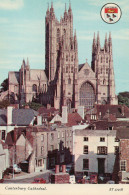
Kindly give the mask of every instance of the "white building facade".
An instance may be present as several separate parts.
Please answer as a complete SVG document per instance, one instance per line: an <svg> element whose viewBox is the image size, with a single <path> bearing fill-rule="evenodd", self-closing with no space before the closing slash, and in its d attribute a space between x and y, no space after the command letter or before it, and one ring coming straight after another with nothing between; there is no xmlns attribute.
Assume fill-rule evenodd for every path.
<svg viewBox="0 0 129 195"><path fill-rule="evenodd" d="M76 174L80 173L89 175L89 174L93 173L97 173L102 175L106 173L112 174L111 173L113 172L114 164L116 156L116 152L118 148L119 144L116 141L116 131L114 130L75 130L74 145L74 156L75 170L75 174Z"/></svg>

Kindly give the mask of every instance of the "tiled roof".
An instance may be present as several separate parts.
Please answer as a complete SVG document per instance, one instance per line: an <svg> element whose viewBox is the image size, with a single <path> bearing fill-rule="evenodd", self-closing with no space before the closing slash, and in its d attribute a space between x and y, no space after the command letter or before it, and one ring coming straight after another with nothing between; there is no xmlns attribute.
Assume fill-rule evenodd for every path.
<svg viewBox="0 0 129 195"><path fill-rule="evenodd" d="M71 126L78 125L78 123L79 123L83 120L81 116L77 113L69 113L68 116L68 121L67 126Z"/></svg>
<svg viewBox="0 0 129 195"><path fill-rule="evenodd" d="M89 130L83 129L85 130L75 130L75 135L80 136L107 136L105 135L112 136L116 136L116 131L114 130L115 131L109 130L102 130L104 131L98 130Z"/></svg>
<svg viewBox="0 0 129 195"><path fill-rule="evenodd" d="M97 110L97 112L98 116L101 112L101 117L102 119L105 115L106 114L108 113L113 115L117 118L128 118L129 116L129 108L127 106L123 105L97 105L95 106Z"/></svg>
<svg viewBox="0 0 129 195"><path fill-rule="evenodd" d="M129 121L115 121L111 122L113 121L103 120L98 120L100 121L96 121L89 125L90 126L86 128L88 129L92 129L93 126L95 128L93 129L100 130L106 130L111 128L112 126L113 130L118 129L118 127L124 129L122 128L129 127Z"/></svg>
<svg viewBox="0 0 129 195"><path fill-rule="evenodd" d="M117 133L116 137L119 139L129 139L129 128L127 129L119 129L118 128Z"/></svg>
<svg viewBox="0 0 129 195"><path fill-rule="evenodd" d="M8 146L12 146L14 143L14 131L10 131L7 135L5 142Z"/></svg>
<svg viewBox="0 0 129 195"><path fill-rule="evenodd" d="M51 114L55 114L58 110L53 107L52 107L48 109L46 107L42 107L38 109L39 114L45 116L50 116Z"/></svg>

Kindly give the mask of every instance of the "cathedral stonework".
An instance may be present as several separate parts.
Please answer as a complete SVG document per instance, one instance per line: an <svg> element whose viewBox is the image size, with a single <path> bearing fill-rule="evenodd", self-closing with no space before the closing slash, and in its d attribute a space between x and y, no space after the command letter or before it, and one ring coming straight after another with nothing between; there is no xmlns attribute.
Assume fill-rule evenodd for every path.
<svg viewBox="0 0 129 195"><path fill-rule="evenodd" d="M101 48L100 43L99 32L96 39L95 34L93 38L92 53L92 59L91 68L87 62L83 64L78 65L78 43L77 41L76 30L73 34L73 16L71 6L70 4L69 6L68 12L66 8L65 9L64 15L59 22L56 18L54 11L53 4L51 4L51 8L48 7L46 14L45 22L46 34L45 57L45 70L34 70L30 69L29 61L25 62L24 59L22 65L18 72L9 72L9 92L13 97L14 101L21 104L30 102L37 99L42 105L50 104L59 110L64 105L68 107L68 111L72 108L76 108L79 106L83 106L88 109L93 108L95 104L117 104L117 98L115 94L115 85L113 65L112 46L112 39L110 33L108 39L105 35L105 41L104 46L105 47Z"/></svg>

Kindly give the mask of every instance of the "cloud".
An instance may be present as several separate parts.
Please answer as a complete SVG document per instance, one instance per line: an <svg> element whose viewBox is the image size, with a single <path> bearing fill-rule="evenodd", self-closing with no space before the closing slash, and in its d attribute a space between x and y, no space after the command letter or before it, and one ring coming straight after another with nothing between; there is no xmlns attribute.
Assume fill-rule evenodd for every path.
<svg viewBox="0 0 129 195"><path fill-rule="evenodd" d="M85 11L79 10L81 11L77 11L76 14L77 18L76 16L77 20L82 21L94 21L99 19L100 15L97 13L86 11Z"/></svg>
<svg viewBox="0 0 129 195"><path fill-rule="evenodd" d="M58 1L54 3L54 8L56 9L60 9L65 8L65 4L60 1Z"/></svg>
<svg viewBox="0 0 129 195"><path fill-rule="evenodd" d="M123 29L116 31L112 31L113 39L124 40L129 40L129 29Z"/></svg>
<svg viewBox="0 0 129 195"><path fill-rule="evenodd" d="M0 0L0 9L7 10L17 10L22 8L24 4L23 0Z"/></svg>

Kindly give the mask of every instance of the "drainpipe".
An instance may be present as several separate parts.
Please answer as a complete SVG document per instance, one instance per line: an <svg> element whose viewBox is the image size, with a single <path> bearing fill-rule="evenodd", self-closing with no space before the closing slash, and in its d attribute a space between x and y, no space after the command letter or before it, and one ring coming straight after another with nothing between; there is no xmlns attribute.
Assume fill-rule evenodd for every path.
<svg viewBox="0 0 129 195"><path fill-rule="evenodd" d="M107 134L107 173L108 171L108 132Z"/></svg>

